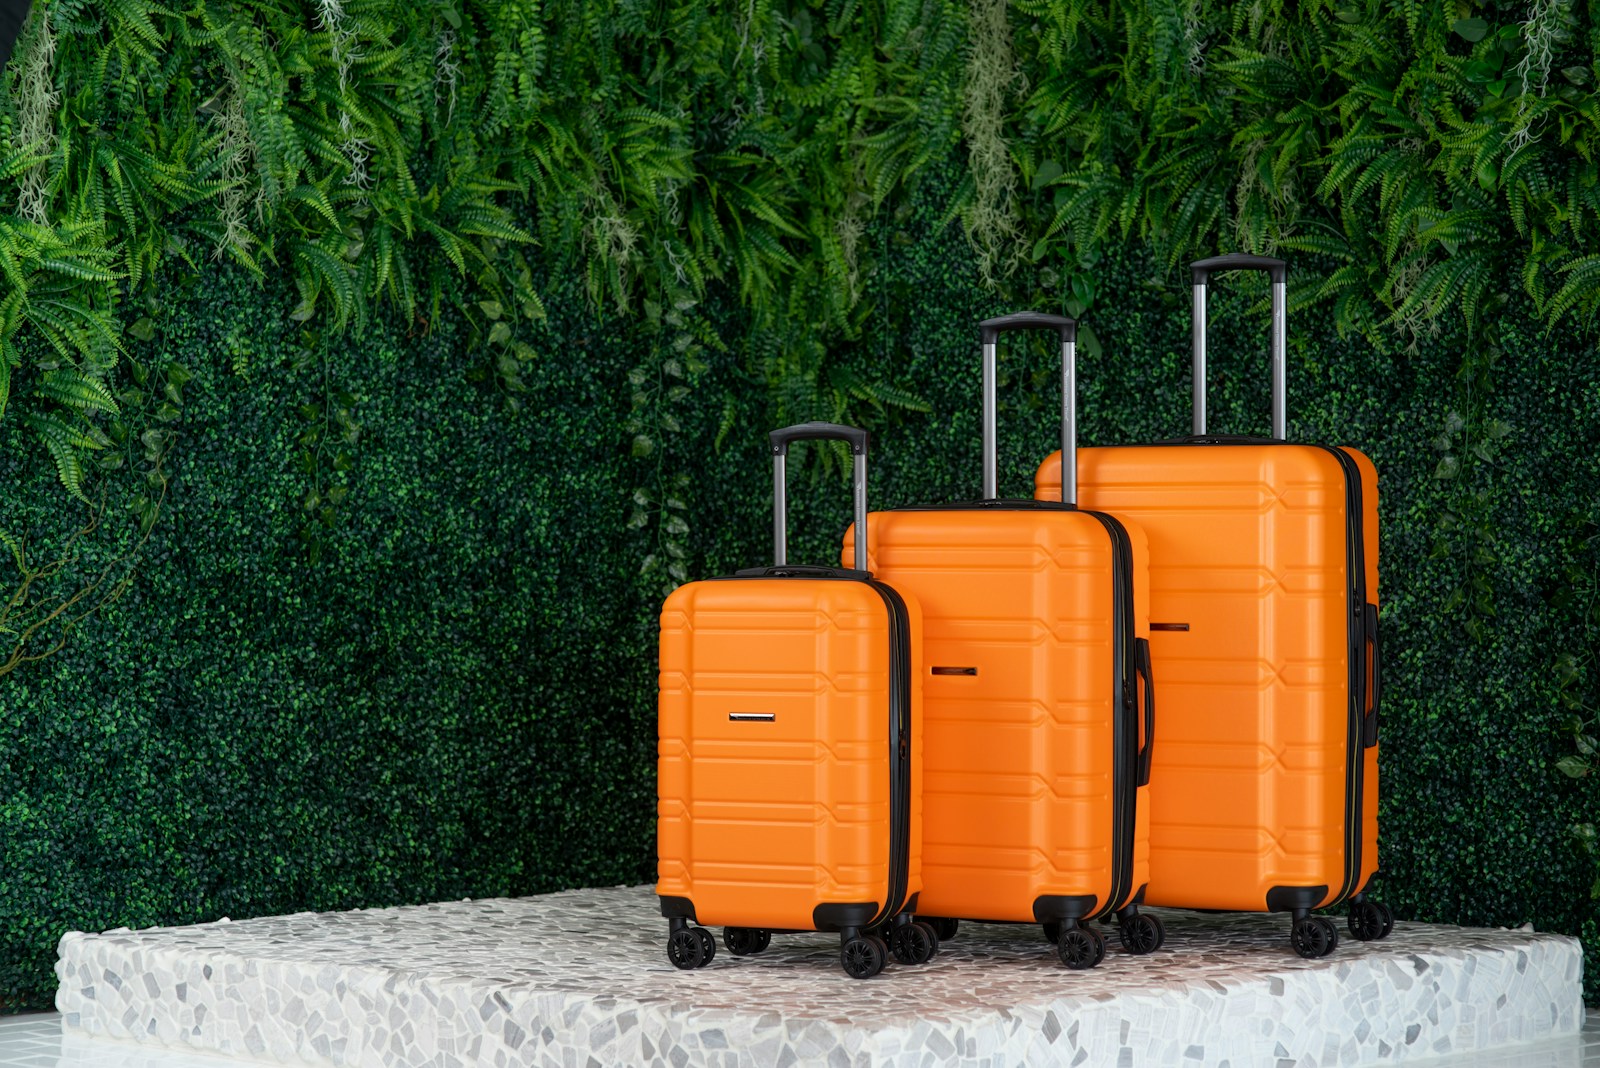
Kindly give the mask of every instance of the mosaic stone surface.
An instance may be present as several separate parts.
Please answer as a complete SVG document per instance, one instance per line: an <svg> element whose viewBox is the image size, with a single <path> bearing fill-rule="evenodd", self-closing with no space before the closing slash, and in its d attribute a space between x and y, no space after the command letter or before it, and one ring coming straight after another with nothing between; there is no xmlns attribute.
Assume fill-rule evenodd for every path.
<svg viewBox="0 0 1600 1068"><path fill-rule="evenodd" d="M1105 962L1091 971L1067 971L1034 926L968 924L924 967L890 966L872 981L851 980L839 969L837 935L777 935L765 954L737 959L721 947L708 967L681 973L664 956L666 928L649 887L635 887L331 914L305 914L176 928L65 935L59 947L57 1004L68 1030L283 1063L346 1066L749 1065L923 1065L1328 1066L1399 1062L1574 1034L1581 1027L1580 952L1576 939L1534 933L1401 923L1385 942L1360 943L1345 936L1332 957L1303 961L1287 946L1287 918L1160 911L1169 932L1164 949L1142 958L1122 952L1113 933Z"/></svg>

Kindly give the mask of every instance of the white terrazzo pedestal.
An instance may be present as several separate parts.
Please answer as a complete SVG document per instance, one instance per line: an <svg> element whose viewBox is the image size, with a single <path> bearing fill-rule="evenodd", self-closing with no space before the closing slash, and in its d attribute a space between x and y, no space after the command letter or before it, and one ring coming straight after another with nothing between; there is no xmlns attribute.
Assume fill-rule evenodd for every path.
<svg viewBox="0 0 1600 1068"><path fill-rule="evenodd" d="M1034 926L967 924L928 966L890 966L873 981L853 981L839 969L836 935L777 936L761 956L735 958L722 947L703 970L680 973L665 959L665 926L650 888L642 886L332 914L305 914L176 928L65 935L59 946L57 1003L68 1030L283 1063L348 1066L827 1065L911 1065L1306 1066L1377 1064L1512 1045L1578 1032L1582 1022L1580 945L1571 937L1402 923L1385 942L1359 943L1345 935L1333 956L1303 961L1287 946L1287 918L1160 911L1169 931L1164 949L1143 958L1122 952L1115 938L1100 968L1076 973L1063 968Z"/></svg>

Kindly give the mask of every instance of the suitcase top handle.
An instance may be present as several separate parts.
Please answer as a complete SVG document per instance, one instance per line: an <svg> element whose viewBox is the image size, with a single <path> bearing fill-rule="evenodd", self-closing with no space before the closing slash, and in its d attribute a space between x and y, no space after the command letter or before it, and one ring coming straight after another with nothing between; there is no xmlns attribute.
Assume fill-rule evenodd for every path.
<svg viewBox="0 0 1600 1068"><path fill-rule="evenodd" d="M1258 270L1270 275L1272 311L1270 342L1272 410L1272 438L1286 440L1286 286L1287 264L1282 259L1237 253L1200 260L1191 264L1193 295L1193 434L1200 437L1207 433L1206 410L1206 301L1209 278L1213 272L1237 270Z"/></svg>
<svg viewBox="0 0 1600 1068"><path fill-rule="evenodd" d="M1062 478L1062 502L1075 505L1077 492L1076 451L1075 354L1076 322L1068 317L1040 312L1022 311L980 322L983 370L983 498L994 499L998 496L997 475L997 402L996 343L1001 332L1021 330L1054 330L1059 334L1062 356L1062 421L1061 426Z"/></svg>
<svg viewBox="0 0 1600 1068"><path fill-rule="evenodd" d="M867 430L836 424L812 421L771 431L769 438L774 464L774 566L787 565L787 540L786 457L791 443L802 440L843 440L849 445L853 460L853 491L855 531L855 570L868 571L867 526L866 465L870 436Z"/></svg>

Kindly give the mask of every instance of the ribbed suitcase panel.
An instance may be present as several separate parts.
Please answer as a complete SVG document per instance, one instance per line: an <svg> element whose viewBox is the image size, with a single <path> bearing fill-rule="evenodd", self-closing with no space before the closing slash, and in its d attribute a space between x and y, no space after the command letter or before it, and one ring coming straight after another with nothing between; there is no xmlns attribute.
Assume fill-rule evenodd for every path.
<svg viewBox="0 0 1600 1068"><path fill-rule="evenodd" d="M659 732L658 894L689 898L702 924L809 930L818 903L883 902L889 882L890 656L887 609L877 591L861 582L789 579L738 579L691 583L670 595L661 615ZM730 719L730 714L772 714L771 722Z"/></svg>
<svg viewBox="0 0 1600 1068"><path fill-rule="evenodd" d="M1224 445L1098 448L1079 450L1079 503L1131 517L1149 540L1151 641L1159 705L1151 800L1150 904L1246 910L1263 910L1271 888L1327 885L1330 898L1344 884L1349 713L1345 485L1342 467L1330 452L1317 447ZM1376 749L1365 753L1362 869L1370 875L1376 856ZM1370 593L1376 592L1376 475L1367 461L1364 498ZM1049 499L1060 491L1059 453L1043 462L1036 477L1036 498Z"/></svg>
<svg viewBox="0 0 1600 1068"><path fill-rule="evenodd" d="M923 611L923 700L923 892L918 911L929 915L1031 921L1037 896L1093 894L1103 905L1112 882L1113 556L1107 530L1093 517L1013 511L910 511L873 513L869 519L870 566L878 577L915 596ZM1141 856L1129 894L1144 880ZM845 538L844 559L853 554L853 528Z"/></svg>

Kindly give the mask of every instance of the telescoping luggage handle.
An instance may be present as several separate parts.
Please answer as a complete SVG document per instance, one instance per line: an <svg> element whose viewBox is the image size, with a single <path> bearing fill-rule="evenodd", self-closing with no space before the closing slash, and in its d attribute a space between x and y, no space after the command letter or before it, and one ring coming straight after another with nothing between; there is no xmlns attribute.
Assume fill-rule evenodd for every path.
<svg viewBox="0 0 1600 1068"><path fill-rule="evenodd" d="M990 499L998 498L997 471L997 385L996 346L1001 332L1024 330L1055 330L1060 337L1062 357L1062 419L1061 423L1062 483L1062 502L1076 505L1077 485L1076 459L1075 354L1076 321L1068 317L1040 312L1024 311L986 320L980 323L983 370L983 498Z"/></svg>
<svg viewBox="0 0 1600 1068"><path fill-rule="evenodd" d="M774 462L774 566L787 565L786 508L786 457L790 443L802 440L843 440L849 445L853 459L853 491L855 531L855 570L868 571L867 532L867 501L866 488L869 433L863 429L815 421L771 431L769 436Z"/></svg>
<svg viewBox="0 0 1600 1068"><path fill-rule="evenodd" d="M1286 440L1286 262L1278 258L1236 253L1196 261L1191 265L1193 292L1193 435L1200 436L1207 434L1206 403L1206 301L1209 276L1215 272L1235 270L1258 270L1268 272L1271 280L1271 322L1270 345L1272 408L1272 438Z"/></svg>

